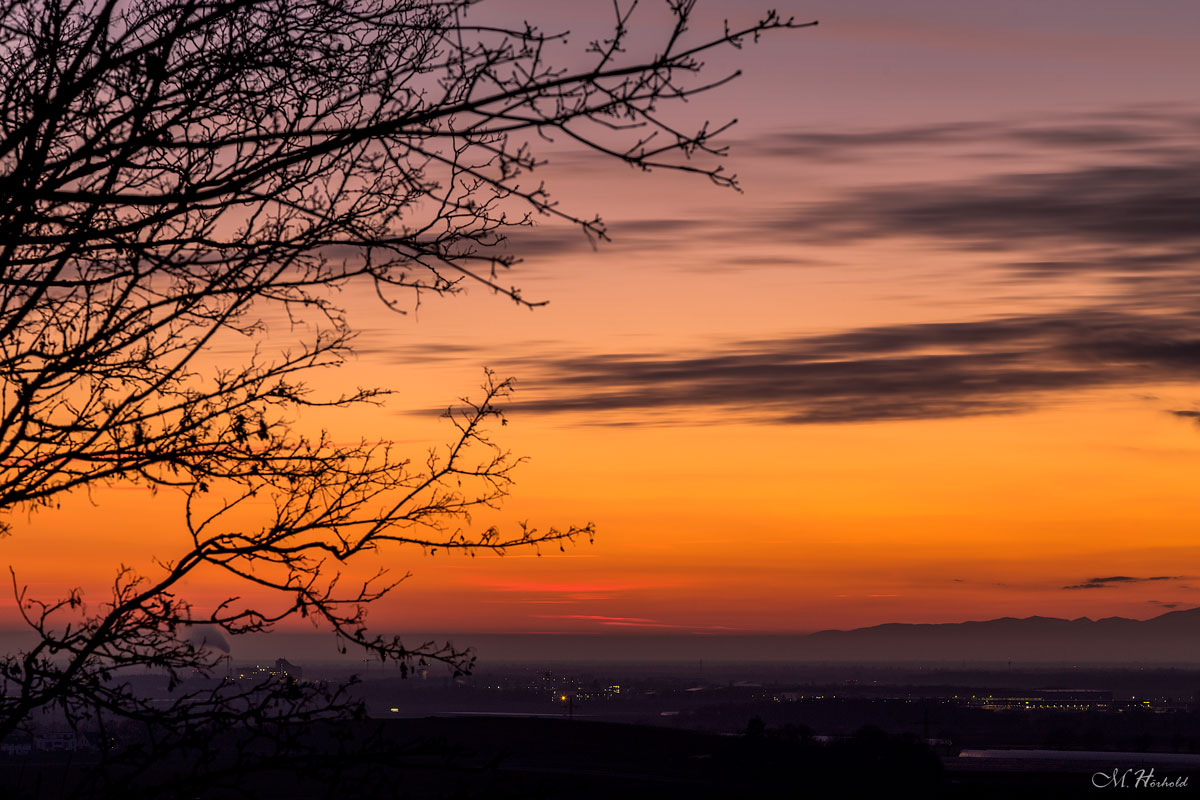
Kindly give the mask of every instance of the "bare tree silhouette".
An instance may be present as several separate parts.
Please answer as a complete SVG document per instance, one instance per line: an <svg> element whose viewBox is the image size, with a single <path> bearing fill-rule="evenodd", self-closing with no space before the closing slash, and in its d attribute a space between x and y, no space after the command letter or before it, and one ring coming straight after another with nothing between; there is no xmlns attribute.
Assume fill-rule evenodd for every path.
<svg viewBox="0 0 1200 800"><path fill-rule="evenodd" d="M267 630L286 617L307 616L385 661L435 660L467 670L470 654L434 642L414 646L367 632L364 610L396 585L385 574L356 587L343 586L343 564L391 542L432 549L499 550L592 536L592 527L466 531L471 510L497 505L508 490L516 460L489 440L486 430L512 385L488 373L482 395L447 414L455 430L448 446L414 462L385 445L343 445L297 430L295 415L307 406L350 406L378 401L386 392L370 388L322 398L305 386L304 375L343 363L355 333L335 294L348 286L370 285L384 304L402 313L425 293L454 294L472 281L526 306L537 305L499 277L515 258L502 246L507 233L547 215L575 224L590 237L605 238L603 222L562 210L529 175L540 163L531 144L554 137L638 168L691 171L729 188L737 184L716 162L723 125L684 129L672 123L669 106L734 78L702 74L702 55L719 47L739 47L770 30L803 27L774 13L701 39L689 32L695 0L668 0L671 21L650 46L635 38L637 2L617 7L609 34L587 44L581 69L557 66L565 37L530 26L477 22L476 0L0 0L0 512L53 508L66 493L126 482L186 494L186 544L152 576L121 570L109 598L91 610L80 593L41 602L12 581L37 644L1 660L0 739L39 709L54 706L73 724L119 719L199 730L235 716L282 720L344 714L353 706L338 691L285 685L252 696L227 685L182 694L166 706L142 700L121 675L149 667L176 677L215 665L218 655L196 643L188 627L203 623L232 634ZM237 599L201 609L179 593L184 577L215 569L282 598L272 611ZM246 346L244 359L215 366L206 353L230 343Z"/></svg>

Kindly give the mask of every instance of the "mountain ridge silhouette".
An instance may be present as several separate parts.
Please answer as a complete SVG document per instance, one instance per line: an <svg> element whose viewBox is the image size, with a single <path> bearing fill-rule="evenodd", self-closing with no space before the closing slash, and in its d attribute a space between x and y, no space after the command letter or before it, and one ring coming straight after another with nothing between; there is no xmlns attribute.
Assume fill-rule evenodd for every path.
<svg viewBox="0 0 1200 800"><path fill-rule="evenodd" d="M1009 617L953 623L889 623L847 630L823 630L808 635L801 641L807 658L826 660L848 660L1095 661L1135 661L1177 662L1200 661L1200 607L1172 611L1144 620L1115 616L1096 619L1085 617L1070 619L1043 616Z"/></svg>

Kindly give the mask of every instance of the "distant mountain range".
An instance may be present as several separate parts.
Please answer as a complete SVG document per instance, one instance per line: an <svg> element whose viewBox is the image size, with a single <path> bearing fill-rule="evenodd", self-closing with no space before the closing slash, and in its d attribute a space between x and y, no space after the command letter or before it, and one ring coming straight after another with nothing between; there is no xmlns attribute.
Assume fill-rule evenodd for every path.
<svg viewBox="0 0 1200 800"><path fill-rule="evenodd" d="M1009 617L984 621L938 624L886 624L844 631L828 630L805 636L796 643L802 660L857 661L953 661L1142 662L1200 662L1200 608L1170 612L1142 621L1115 616L1096 620L1085 617L1071 620L1037 616L1020 619Z"/></svg>
<svg viewBox="0 0 1200 800"><path fill-rule="evenodd" d="M504 662L534 664L554 662L743 662L807 663L820 662L988 662L1093 664L1142 663L1200 664L1200 607L1174 611L1143 621L1119 617L1064 619L1038 616L940 624L892 623L850 630L826 630L810 634L722 633L690 633L654 630L595 633L497 633L411 634L412 641L447 640L474 648L482 664ZM283 657L295 663L363 663L362 653L338 654L330 637L324 634L271 633L238 637L231 641L235 663L249 663ZM0 630L0 653L30 645L29 633Z"/></svg>
<svg viewBox="0 0 1200 800"><path fill-rule="evenodd" d="M644 632L624 634L461 635L460 639L477 647L482 660L673 661L692 659L752 662L937 662L1167 663L1200 665L1200 608L1170 612L1144 621L1120 617L1064 619L1040 616L938 624L891 623L849 630L827 630L809 634L695 634Z"/></svg>

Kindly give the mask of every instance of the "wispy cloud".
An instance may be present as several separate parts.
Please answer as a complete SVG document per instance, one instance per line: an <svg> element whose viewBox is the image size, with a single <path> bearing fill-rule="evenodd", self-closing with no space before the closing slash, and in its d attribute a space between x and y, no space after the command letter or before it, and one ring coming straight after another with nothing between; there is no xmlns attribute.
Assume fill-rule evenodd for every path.
<svg viewBox="0 0 1200 800"><path fill-rule="evenodd" d="M1124 111L1065 114L1057 118L1019 118L938 122L919 125L833 130L801 129L775 132L741 142L739 148L765 157L788 157L840 162L870 160L900 152L906 155L935 148L944 155L948 146L957 146L994 155L1027 155L1038 147L1052 152L1087 147L1093 153L1099 150L1136 156L1183 144L1195 135L1196 115L1183 112L1137 108Z"/></svg>
<svg viewBox="0 0 1200 800"><path fill-rule="evenodd" d="M1063 586L1063 590L1099 589L1137 583L1154 582L1180 579L1181 576L1163 576L1137 577L1118 575L1117 576L1097 577L1091 578L1078 584Z"/></svg>
<svg viewBox="0 0 1200 800"><path fill-rule="evenodd" d="M581 614L563 614L561 615L534 615L540 618L563 619L583 620L603 622L617 622L635 624L653 624L658 622L658 620L647 618L623 617L599 615Z"/></svg>
<svg viewBox="0 0 1200 800"><path fill-rule="evenodd" d="M1200 119L1194 111L1147 111L1143 114L1069 115L1056 120L959 122L869 131L779 133L760 141L758 147L770 152L831 161L871 161L891 154L909 159L923 153L944 162L949 153L969 154L974 167L949 178L855 186L825 197L802 198L750 223L763 238L794 245L852 246L868 240L904 239L940 252L960 252L975 259L984 254L1016 282L1084 275L1109 281L1114 290L1134 302L1178 303L1181 289L1194 299L1200 295L1200 227L1194 223L1200 211L1200 163L1193 146ZM1005 158L1021 159L1022 169L1003 169Z"/></svg>
<svg viewBox="0 0 1200 800"><path fill-rule="evenodd" d="M524 378L523 398L508 406L512 412L550 414L579 411L593 416L592 422L656 422L646 414L684 410L720 412L729 419L791 424L836 423L945 418L1026 411L1051 402L1058 392L1152 382L1193 381L1200 364L1200 336L1186 333L1200 330L1200 314L1148 315L1101 309L1079 309L1058 313L1003 317L968 322L907 324L856 329L834 334L731 342L691 355L651 353L543 355L504 364Z"/></svg>
<svg viewBox="0 0 1200 800"><path fill-rule="evenodd" d="M546 619L558 619L578 621L593 622L606 627L661 629L679 630L699 632L714 631L730 631L741 630L734 627L719 625L697 625L670 623L655 619L646 618L578 614L565 614L563 615L535 615L536 617Z"/></svg>
<svg viewBox="0 0 1200 800"><path fill-rule="evenodd" d="M1181 162L1094 166L1062 171L1034 171L982 176L965 180L927 182L854 190L838 201L798 206L789 213L759 222L763 231L800 240L841 242L884 236L916 236L942 240L964 246L1025 252L1033 246L1110 243L1127 247L1184 248L1193 254L1200 243L1200 230L1194 222L1200 209L1200 160Z"/></svg>
<svg viewBox="0 0 1200 800"><path fill-rule="evenodd" d="M527 581L527 580L501 581L466 579L471 585L503 592L550 593L609 593L658 588L675 584L668 581L659 583L628 583L624 582L584 583Z"/></svg>

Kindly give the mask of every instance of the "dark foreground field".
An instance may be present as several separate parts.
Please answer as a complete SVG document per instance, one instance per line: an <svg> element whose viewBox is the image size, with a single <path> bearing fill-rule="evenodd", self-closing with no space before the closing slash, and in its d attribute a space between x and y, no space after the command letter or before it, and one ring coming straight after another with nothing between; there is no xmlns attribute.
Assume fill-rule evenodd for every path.
<svg viewBox="0 0 1200 800"><path fill-rule="evenodd" d="M1159 796L1190 796L1196 786L1161 788L1134 786L1138 774L1129 772L1125 786L1093 787L1095 773L1154 768L1156 778L1187 776L1187 767L1153 761L1157 756L1113 757L1112 763L958 757L957 753L937 753L922 740L867 728L846 739L821 744L793 731L751 729L737 737L653 727L563 719L494 717L371 720L307 729L290 746L294 758L284 759L269 745L243 734L228 733L204 765L197 754L161 760L145 773L120 775L121 781L93 785L93 796L215 798L462 798L510 798L514 800L634 800L638 798L852 798L864 797L989 798L1102 797L1115 792ZM50 799L71 796L88 767L79 756L46 757L6 761L0 777L3 798ZM206 786L191 780L201 772L217 782Z"/></svg>

